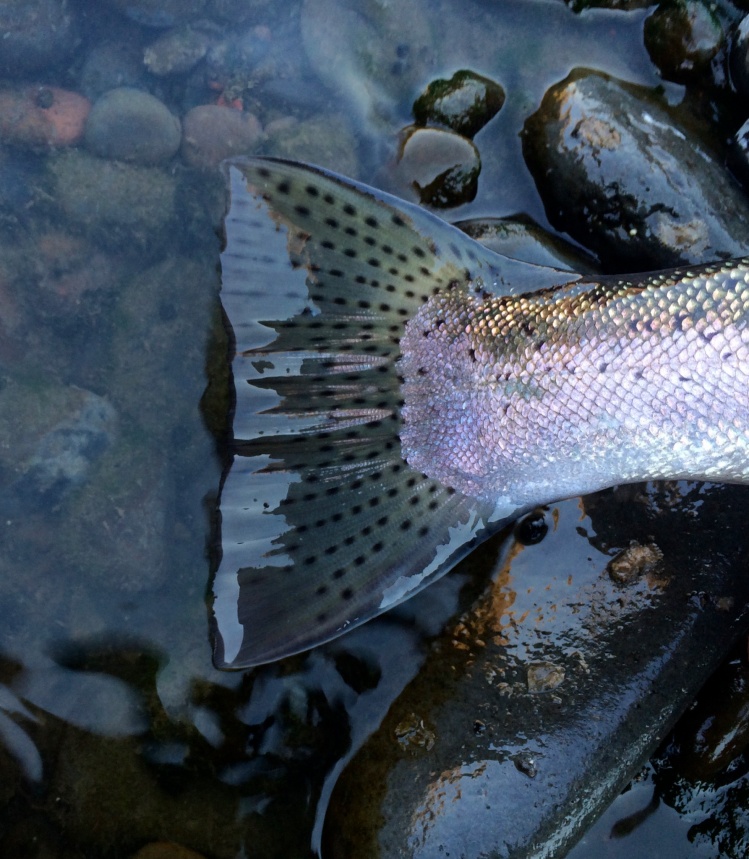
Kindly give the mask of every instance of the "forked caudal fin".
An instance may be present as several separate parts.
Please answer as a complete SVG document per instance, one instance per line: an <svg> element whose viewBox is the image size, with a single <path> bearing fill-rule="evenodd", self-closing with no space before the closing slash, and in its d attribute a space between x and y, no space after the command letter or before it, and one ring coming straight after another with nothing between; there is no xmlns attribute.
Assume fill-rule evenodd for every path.
<svg viewBox="0 0 749 859"><path fill-rule="evenodd" d="M398 604L444 573L481 540L519 510L497 509L493 501L469 498L415 470L403 458L400 441L402 395L399 371L400 343L406 324L431 296L457 283L488 291L536 288L569 280L571 275L503 259L424 211L317 169L268 159L243 159L227 163L231 200L225 223L222 302L237 346L232 368L236 393L233 462L225 475L220 502L222 558L214 579L215 662L219 667L240 668L272 661L320 644Z"/></svg>

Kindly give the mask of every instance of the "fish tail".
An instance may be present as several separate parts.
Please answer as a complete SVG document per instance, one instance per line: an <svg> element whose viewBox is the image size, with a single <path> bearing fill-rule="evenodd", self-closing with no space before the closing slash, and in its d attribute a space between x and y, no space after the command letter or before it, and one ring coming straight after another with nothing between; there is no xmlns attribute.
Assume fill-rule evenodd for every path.
<svg viewBox="0 0 749 859"><path fill-rule="evenodd" d="M327 641L409 597L449 569L479 541L499 527L492 503L467 497L408 465L401 448L403 393L399 371L400 343L408 322L429 299L452 284L491 278L497 258L457 231L420 210L315 168L270 159L242 159L227 163L232 200L225 220L226 247L222 257L222 301L235 346L232 368L235 392L233 460L224 477L221 499L221 559L214 577L214 660L219 667L237 668L268 662Z"/></svg>

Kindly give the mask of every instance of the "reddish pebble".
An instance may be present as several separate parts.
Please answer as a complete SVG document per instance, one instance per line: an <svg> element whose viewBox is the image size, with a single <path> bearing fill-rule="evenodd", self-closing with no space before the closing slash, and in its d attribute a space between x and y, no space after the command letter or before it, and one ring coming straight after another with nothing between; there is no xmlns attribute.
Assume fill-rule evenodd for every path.
<svg viewBox="0 0 749 859"><path fill-rule="evenodd" d="M56 87L43 85L28 85L0 90L0 142L21 147L40 148L69 146L76 143L82 138L85 124L91 105L88 99L76 93Z"/></svg>
<svg viewBox="0 0 749 859"><path fill-rule="evenodd" d="M256 150L262 138L262 128L259 121L253 114L218 105L202 105L190 110L184 118L183 127L182 153L185 161L193 167L206 168L213 168L226 158L237 155L252 153Z"/></svg>

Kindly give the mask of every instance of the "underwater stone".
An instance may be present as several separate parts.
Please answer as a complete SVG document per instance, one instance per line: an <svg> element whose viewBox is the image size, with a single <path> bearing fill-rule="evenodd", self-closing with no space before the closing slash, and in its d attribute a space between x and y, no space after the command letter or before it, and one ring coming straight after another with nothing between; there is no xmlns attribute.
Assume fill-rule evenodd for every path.
<svg viewBox="0 0 749 859"><path fill-rule="evenodd" d="M104 43L95 45L87 56L82 66L79 78L80 89L93 102L110 90L122 87L141 87L145 78L141 52L135 44L127 43Z"/></svg>
<svg viewBox="0 0 749 859"><path fill-rule="evenodd" d="M46 68L63 60L71 54L77 44L77 32L71 6L64 0L6 0L0 4L0 75L21 76Z"/></svg>
<svg viewBox="0 0 749 859"><path fill-rule="evenodd" d="M167 233L175 215L175 179L159 169L104 160L77 150L64 152L49 161L49 168L54 180L57 199L65 215L78 225L88 234L107 246L120 250L163 251Z"/></svg>
<svg viewBox="0 0 749 859"><path fill-rule="evenodd" d="M449 80L441 79L433 81L413 105L413 114L418 125L436 124L445 126L466 137L471 138L477 133L499 112L505 101L505 94L502 87L490 79L467 70L459 70Z"/></svg>
<svg viewBox="0 0 749 859"><path fill-rule="evenodd" d="M652 93L588 70L579 70L547 91L538 111L527 120L523 132L523 154L537 185L551 223L561 231L565 231L601 257L612 270L647 270L743 255L749 247L749 207L737 184L712 152L685 127L680 126L668 110L654 99Z"/></svg>
<svg viewBox="0 0 749 859"><path fill-rule="evenodd" d="M207 51L206 64L206 76L209 81L221 82L251 80L258 65L267 55L271 47L271 38L267 28L254 26L219 41Z"/></svg>
<svg viewBox="0 0 749 859"><path fill-rule="evenodd" d="M206 0L106 0L110 6L114 7L137 23L147 26L159 28L164 28L192 20L202 13L206 5Z"/></svg>
<svg viewBox="0 0 749 859"><path fill-rule="evenodd" d="M76 143L81 139L91 106L89 101L80 94L57 87L42 85L26 85L0 89L0 142L16 147L34 149L68 146Z"/></svg>
<svg viewBox="0 0 749 859"><path fill-rule="evenodd" d="M85 484L93 465L110 446L115 435L116 413L109 401L91 392L71 386L31 385L8 379L0 390L0 466L4 477L0 505L3 515L14 516L50 508L60 504L72 490Z"/></svg>
<svg viewBox="0 0 749 859"><path fill-rule="evenodd" d="M644 33L645 45L652 60L667 79L682 82L687 81L702 73L720 49L724 39L724 34L719 20L713 11L699 0L672 0L661 5L645 20Z"/></svg>
<svg viewBox="0 0 749 859"><path fill-rule="evenodd" d="M185 73L194 67L206 54L209 48L216 40L215 28L207 24L203 26L187 25L175 28L162 35L145 49L143 62L150 73L159 76Z"/></svg>
<svg viewBox="0 0 749 859"><path fill-rule="evenodd" d="M88 149L101 157L149 165L166 162L177 152L181 139L181 123L161 101L146 92L131 87L122 87L107 92L94 104L86 124L85 141Z"/></svg>
<svg viewBox="0 0 749 859"><path fill-rule="evenodd" d="M300 121L290 118L280 120L266 129L267 139L263 151L270 155L296 160L307 161L354 178L358 176L359 168L356 152L356 141L343 117L337 114L331 114Z"/></svg>
<svg viewBox="0 0 749 859"><path fill-rule="evenodd" d="M438 54L436 33L440 27L440 17L430 12L424 2L394 3L377 0L366 0L353 4L347 0L304 0L300 22L303 45L310 64L322 82L341 98L347 116L352 116L365 136L387 124L388 119L400 113L400 105L410 102L414 94L431 78ZM337 37L329 38L332 31Z"/></svg>
<svg viewBox="0 0 749 859"><path fill-rule="evenodd" d="M257 150L262 134L262 127L254 114L219 105L201 105L190 110L184 118L183 125L182 156L187 163L194 167L209 169L216 167L222 160L237 155L249 155Z"/></svg>

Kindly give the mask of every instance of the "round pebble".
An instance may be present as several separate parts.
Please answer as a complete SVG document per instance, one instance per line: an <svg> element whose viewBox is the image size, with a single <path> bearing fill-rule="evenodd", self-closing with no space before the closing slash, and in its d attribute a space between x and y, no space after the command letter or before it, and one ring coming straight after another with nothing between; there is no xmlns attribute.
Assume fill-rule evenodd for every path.
<svg viewBox="0 0 749 859"><path fill-rule="evenodd" d="M63 0L24 0L24 2L0 2L0 76L21 76L55 64L65 59L73 50L77 41L76 29L70 4Z"/></svg>
<svg viewBox="0 0 749 859"><path fill-rule="evenodd" d="M479 131L499 112L505 101L505 93L501 86L492 80L468 70L459 70L449 80L439 79L432 82L414 104L413 111L417 123L421 125L432 124L443 125L467 137L472 137Z"/></svg>
<svg viewBox="0 0 749 859"><path fill-rule="evenodd" d="M224 159L232 156L251 153L256 150L262 136L262 129L259 121L253 114L218 105L202 105L191 109L183 119L183 129L182 154L187 163L194 167L210 169L216 166Z"/></svg>
<svg viewBox="0 0 749 859"><path fill-rule="evenodd" d="M180 122L163 103L150 94L137 89L123 87L109 91L94 104L86 123L85 142L88 149L101 157L143 164L156 164L168 161L178 150L181 138Z"/></svg>
<svg viewBox="0 0 749 859"><path fill-rule="evenodd" d="M414 198L422 204L438 208L453 207L473 200L476 194L481 163L478 150L470 140L450 131L428 128L408 128L401 146L398 162L393 175L399 192Z"/></svg>
<svg viewBox="0 0 749 859"><path fill-rule="evenodd" d="M0 90L0 142L14 146L33 149L40 148L68 146L77 142L82 138L85 124L91 108L90 102L81 95L57 87L34 85L24 85Z"/></svg>

